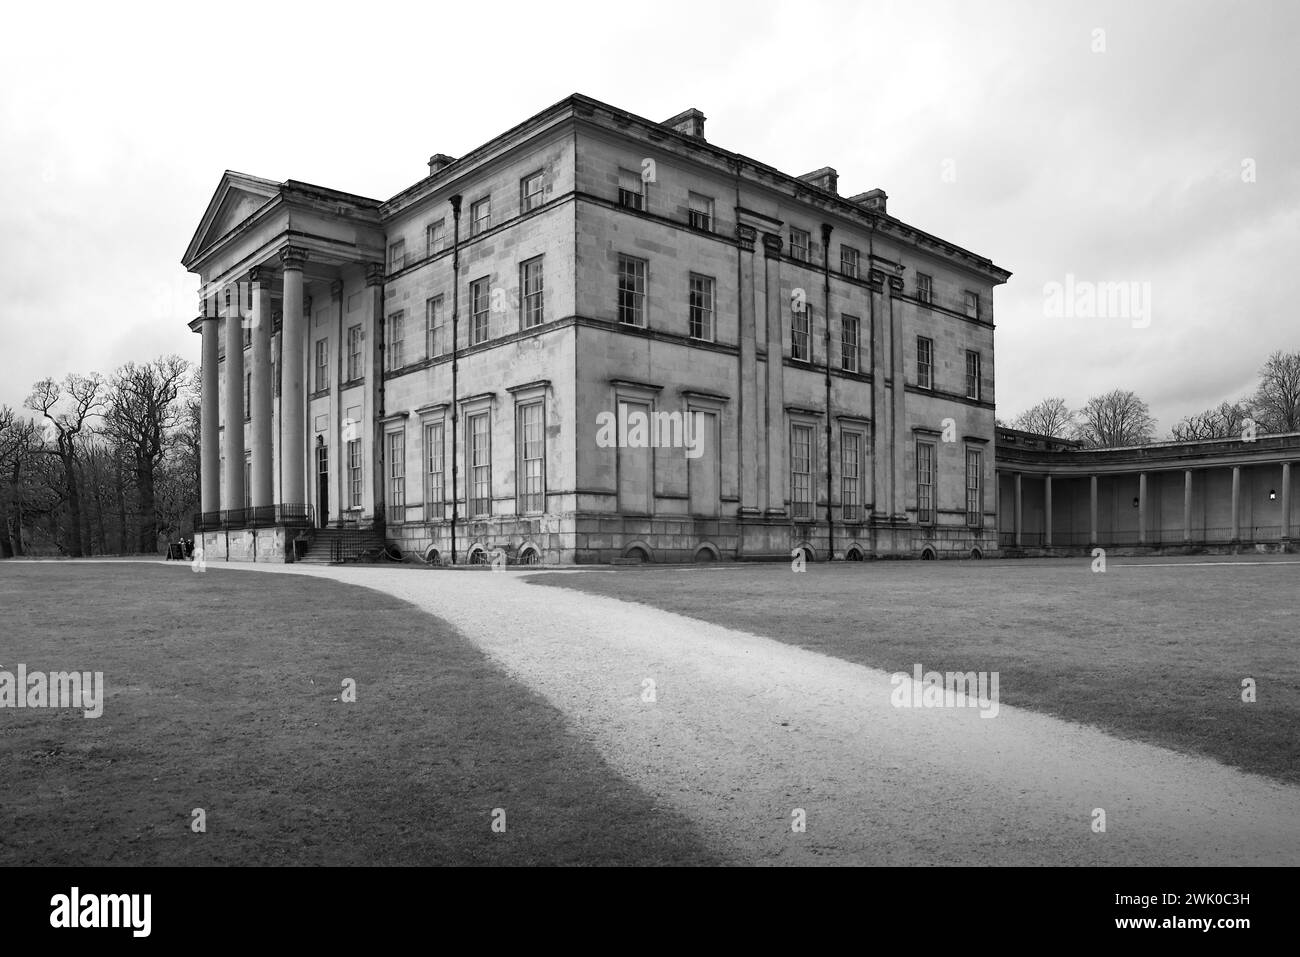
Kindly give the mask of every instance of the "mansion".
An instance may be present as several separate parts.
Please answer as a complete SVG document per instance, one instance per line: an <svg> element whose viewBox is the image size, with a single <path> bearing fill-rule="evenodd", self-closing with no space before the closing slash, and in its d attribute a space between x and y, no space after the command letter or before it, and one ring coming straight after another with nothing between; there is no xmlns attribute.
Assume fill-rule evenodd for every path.
<svg viewBox="0 0 1300 957"><path fill-rule="evenodd" d="M475 563L502 552L510 563L786 559L801 550L811 560L979 556L999 550L994 403L993 292L1011 274L994 262L891 216L880 188L844 197L830 166L796 177L708 142L698 109L658 123L574 94L458 158L436 153L419 181L387 200L226 172L182 260L201 280L201 311L190 327L202 336L201 509L194 526L207 560L282 561L340 551L340 541L378 541L429 562Z"/></svg>

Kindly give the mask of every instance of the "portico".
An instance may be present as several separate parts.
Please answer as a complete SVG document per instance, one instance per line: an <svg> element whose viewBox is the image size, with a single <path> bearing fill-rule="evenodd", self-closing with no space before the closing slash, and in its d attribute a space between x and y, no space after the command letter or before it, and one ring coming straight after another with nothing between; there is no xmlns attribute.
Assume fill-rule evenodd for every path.
<svg viewBox="0 0 1300 957"><path fill-rule="evenodd" d="M364 341L372 351L381 329L381 287L374 279L384 249L376 201L292 182L281 184L227 172L182 262L201 277L200 314L189 326L201 336L201 514L195 518L206 560L283 561L292 554L292 540L301 529L343 519L344 496L330 496L330 475L339 475L345 428L338 418L341 402L368 410L383 407L378 375L361 375L351 388L326 391L323 401L310 390L314 373L318 392L327 381L332 354L342 370L343 319L362 327L352 342ZM347 441L374 442L364 414L347 427ZM382 504L365 515L349 514L349 521L383 522ZM326 485L313 480L326 475Z"/></svg>

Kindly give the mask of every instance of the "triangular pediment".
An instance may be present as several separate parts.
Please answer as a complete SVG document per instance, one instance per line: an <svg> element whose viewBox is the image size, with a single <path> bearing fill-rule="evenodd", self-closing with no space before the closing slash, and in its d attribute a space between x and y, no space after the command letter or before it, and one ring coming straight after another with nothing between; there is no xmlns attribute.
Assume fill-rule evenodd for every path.
<svg viewBox="0 0 1300 957"><path fill-rule="evenodd" d="M279 195L281 185L272 181L227 170L223 176L185 253L182 262L188 269L198 255L230 232L241 223Z"/></svg>

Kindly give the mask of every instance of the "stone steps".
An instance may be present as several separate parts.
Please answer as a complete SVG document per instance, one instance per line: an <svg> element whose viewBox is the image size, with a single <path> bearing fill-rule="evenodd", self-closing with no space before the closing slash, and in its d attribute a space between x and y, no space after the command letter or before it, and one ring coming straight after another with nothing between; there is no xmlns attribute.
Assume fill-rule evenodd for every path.
<svg viewBox="0 0 1300 957"><path fill-rule="evenodd" d="M362 553L371 550L382 549L386 544L384 538L372 529L362 529L358 530L325 528L315 530L311 545L297 561L310 564L333 564L340 560L344 562L356 561ZM342 552L336 555L336 543L342 543Z"/></svg>

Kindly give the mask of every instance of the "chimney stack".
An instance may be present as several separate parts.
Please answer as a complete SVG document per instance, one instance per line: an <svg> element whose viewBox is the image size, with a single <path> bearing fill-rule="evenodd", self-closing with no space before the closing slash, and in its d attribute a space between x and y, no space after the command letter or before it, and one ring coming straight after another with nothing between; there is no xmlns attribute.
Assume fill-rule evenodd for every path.
<svg viewBox="0 0 1300 957"><path fill-rule="evenodd" d="M430 157L428 162L429 174L430 176L434 175L447 166L456 161L455 158L442 153L438 153Z"/></svg>
<svg viewBox="0 0 1300 957"><path fill-rule="evenodd" d="M886 214L887 195L883 189L876 188L849 198L850 201L859 205L866 209Z"/></svg>
<svg viewBox="0 0 1300 957"><path fill-rule="evenodd" d="M661 125L669 127L682 134L704 140L704 125L706 118L702 112L694 108L690 108L665 121Z"/></svg>
<svg viewBox="0 0 1300 957"><path fill-rule="evenodd" d="M824 167L810 173L802 175L798 179L825 190L838 195L838 175L836 169L829 167Z"/></svg>

